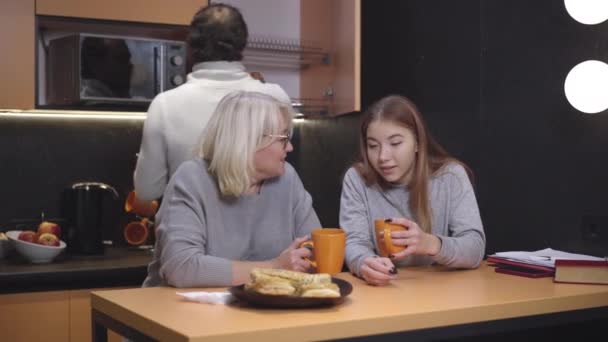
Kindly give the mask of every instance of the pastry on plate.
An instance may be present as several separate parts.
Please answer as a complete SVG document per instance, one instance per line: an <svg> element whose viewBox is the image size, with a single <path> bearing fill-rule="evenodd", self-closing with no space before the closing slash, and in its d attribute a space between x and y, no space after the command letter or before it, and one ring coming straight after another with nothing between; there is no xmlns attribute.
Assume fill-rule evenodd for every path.
<svg viewBox="0 0 608 342"><path fill-rule="evenodd" d="M300 288L300 297L326 298L336 298L340 297L340 291L338 286L334 283L324 284L313 283L304 285Z"/></svg>
<svg viewBox="0 0 608 342"><path fill-rule="evenodd" d="M326 284L331 283L331 276L325 273L317 274L312 274L301 272L287 270L277 269L268 269L256 268L251 271L250 275L253 282L267 278L279 278L284 279L292 283L297 286L305 284L318 283L324 283Z"/></svg>
<svg viewBox="0 0 608 342"><path fill-rule="evenodd" d="M286 280L278 278L265 277L262 279L258 279L258 281L245 284L245 289L259 293L269 295L292 295L296 293L296 287L293 286L292 283Z"/></svg>
<svg viewBox="0 0 608 342"><path fill-rule="evenodd" d="M285 295L312 298L321 298L340 297L340 291L337 285L333 283L329 274L314 274L278 269L269 269L255 268L250 273L251 281L244 286L246 290L269 295Z"/></svg>

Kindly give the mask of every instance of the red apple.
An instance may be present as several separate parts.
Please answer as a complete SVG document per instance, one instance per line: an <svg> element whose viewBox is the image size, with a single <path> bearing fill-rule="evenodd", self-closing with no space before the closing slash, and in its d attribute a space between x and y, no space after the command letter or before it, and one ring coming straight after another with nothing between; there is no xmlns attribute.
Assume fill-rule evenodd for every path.
<svg viewBox="0 0 608 342"><path fill-rule="evenodd" d="M37 239L37 234L33 231L26 230L28 231L23 231L18 235L18 239L24 241L32 243L36 243Z"/></svg>
<svg viewBox="0 0 608 342"><path fill-rule="evenodd" d="M40 235L45 233L49 233L53 234L60 239L61 235L61 230L60 226L56 223L52 222L44 221L39 224L37 232Z"/></svg>
<svg viewBox="0 0 608 342"><path fill-rule="evenodd" d="M53 246L59 246L60 244L59 240L57 236L51 233L42 233L38 238L37 243L42 245Z"/></svg>

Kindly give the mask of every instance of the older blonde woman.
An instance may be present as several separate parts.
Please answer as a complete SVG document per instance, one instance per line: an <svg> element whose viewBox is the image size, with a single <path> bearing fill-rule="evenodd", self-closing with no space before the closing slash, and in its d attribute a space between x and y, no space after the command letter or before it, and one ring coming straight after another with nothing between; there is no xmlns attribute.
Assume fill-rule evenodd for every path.
<svg viewBox="0 0 608 342"><path fill-rule="evenodd" d="M268 95L240 91L228 95L221 101L206 127L198 152L200 158L183 163L172 177L164 194L164 199L156 219L156 242L154 258L149 267L144 286L170 285L178 287L227 286L246 282L251 269L255 267L268 267L304 271L311 265L302 258L311 256L309 250L298 247L312 230L321 226L312 206L312 201L292 166L285 162L286 155L293 150L290 140L292 110Z"/></svg>

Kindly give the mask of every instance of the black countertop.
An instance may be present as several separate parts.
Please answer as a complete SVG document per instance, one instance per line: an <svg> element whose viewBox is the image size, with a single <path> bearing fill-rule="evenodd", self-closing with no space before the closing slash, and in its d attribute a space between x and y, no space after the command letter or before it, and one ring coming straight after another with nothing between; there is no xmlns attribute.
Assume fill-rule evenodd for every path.
<svg viewBox="0 0 608 342"><path fill-rule="evenodd" d="M13 253L0 261L0 293L11 293L81 289L127 286L140 286L147 275L147 266L152 258L152 251L132 248L107 247L104 255L88 256L80 256L63 254L57 257L52 263L44 264L31 264L15 253Z"/></svg>

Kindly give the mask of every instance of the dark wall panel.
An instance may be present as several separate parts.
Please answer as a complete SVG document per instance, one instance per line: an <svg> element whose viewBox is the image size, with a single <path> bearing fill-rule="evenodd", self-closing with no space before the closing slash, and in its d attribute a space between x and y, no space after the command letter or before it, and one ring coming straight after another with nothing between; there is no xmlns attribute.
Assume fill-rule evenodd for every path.
<svg viewBox="0 0 608 342"><path fill-rule="evenodd" d="M103 182L115 187L120 196L116 201L108 195L103 204L106 209L106 238L120 244L126 243L122 237L122 227L135 217L124 212L123 205L129 191L133 189L132 176L141 139L142 120L45 118L44 116L33 117L14 115L0 117L0 187L3 199L0 211L0 226L2 230L15 229L17 221L38 220L43 211L47 218L62 218L62 192L73 183L85 181Z"/></svg>
<svg viewBox="0 0 608 342"><path fill-rule="evenodd" d="M134 215L125 213L123 207L127 195L133 188L132 176L141 139L143 120L85 119L54 118L42 116L33 117L13 115L0 117L0 185L3 200L0 209L0 231L15 229L16 225L15 219L37 222L42 211L49 218L62 219L62 192L73 183L84 181L96 181L110 184L118 190L120 198L114 201L109 195L104 203L107 213L104 221L105 237L120 245L126 244L121 234L124 225L135 219ZM323 118L300 120L295 123L293 143L294 151L288 155L288 160L297 170L304 185L313 198L313 205L324 227L337 227L340 193L343 174L352 163L356 155L358 142L359 112L333 118Z"/></svg>
<svg viewBox="0 0 608 342"><path fill-rule="evenodd" d="M295 167L305 187L313 199L313 205L323 227L339 227L338 221L341 190L343 177L348 168L354 163L358 154L358 135L360 123L360 112L354 112L332 118L309 119L295 124L297 135L294 144L295 151L289 155L288 159Z"/></svg>
<svg viewBox="0 0 608 342"><path fill-rule="evenodd" d="M531 2L519 1L482 1L483 56L482 61L481 107L486 129L484 140L484 162L480 171L485 178L482 188L485 216L489 231L488 235L495 247L531 249L550 246L554 248L601 254L608 253L608 241L586 241L581 232L584 215L608 216L608 206L605 199L608 187L605 171L608 166L608 155L605 151L608 141L608 114L586 115L572 108L567 101L563 89L565 78L571 68L588 58L608 61L608 23L597 26L579 24L568 15L562 1L547 0Z"/></svg>
<svg viewBox="0 0 608 342"><path fill-rule="evenodd" d="M364 108L373 102L390 93L406 95L416 102L425 112L463 112L475 114L478 110L479 78L479 0L418 0L414 1L390 0L379 2L367 0L362 2L362 104Z"/></svg>
<svg viewBox="0 0 608 342"><path fill-rule="evenodd" d="M488 252L549 247L600 255L608 254L608 203L605 198L608 191L608 178L605 174L608 164L608 113L585 115L572 108L564 97L563 84L567 73L572 67L586 59L608 60L608 23L592 26L576 23L566 12L562 1L548 0L460 0L411 0L384 2L382 9L371 1L363 1L363 17L362 98L365 105L389 93L396 92L409 96L420 105L432 131L447 149L470 165L475 172L477 194L488 238ZM588 221L586 227L599 233L595 239L583 234L583 221ZM386 37L391 46L381 46L379 37Z"/></svg>

